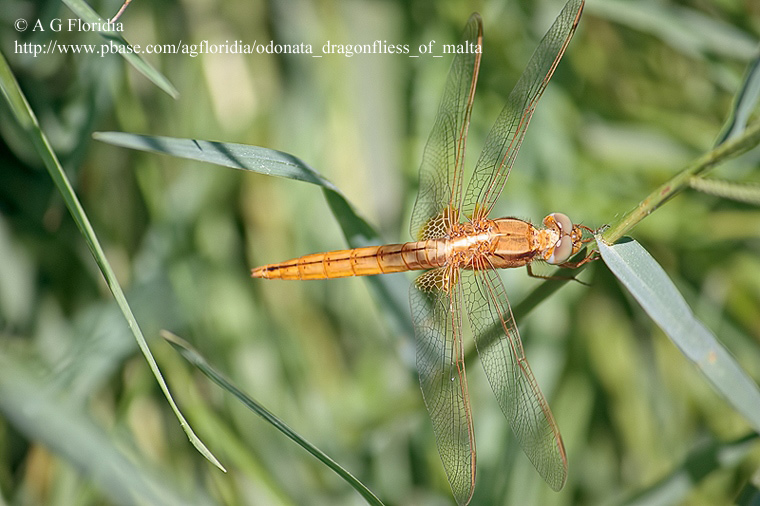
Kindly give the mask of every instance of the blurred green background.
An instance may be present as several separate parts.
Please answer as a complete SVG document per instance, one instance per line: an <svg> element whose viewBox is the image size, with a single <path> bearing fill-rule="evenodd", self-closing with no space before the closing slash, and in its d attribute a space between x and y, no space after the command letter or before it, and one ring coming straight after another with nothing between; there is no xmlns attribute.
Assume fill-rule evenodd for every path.
<svg viewBox="0 0 760 506"><path fill-rule="evenodd" d="M260 145L296 155L337 185L360 213L390 242L409 241L408 223L417 188L417 171L451 59L394 55L325 56L254 54L146 55L181 93L175 101L116 56L18 54L16 42L103 43L96 33L15 31L13 21L74 17L62 3L3 0L0 46L80 198L168 382L189 422L230 472L223 474L196 453L171 413L49 175L3 103L0 107L0 470L0 504L361 504L360 496L326 468L198 373L157 336L164 327L190 340L220 371L353 473L388 504L453 504L416 378L413 337L390 318L363 278L303 283L250 280L249 268L318 251L345 248L345 241L317 186L122 149L91 140L92 132L109 130ZM519 322L529 361L558 421L569 454L569 482L561 493L552 493L519 449L476 361L468 368L478 450L478 477L473 504L615 504L642 492L641 504L722 504L735 499L760 464L758 443L728 444L750 433L749 425L725 403L621 288L600 261L580 275L590 286L570 283ZM549 212L560 211L593 228L613 221L716 141L749 62L759 52L760 4L751 0L622 1L589 0L580 27L540 104L496 213L539 221ZM411 47L456 42L471 11L480 11L485 23L484 54L468 143L470 164L536 45L562 7L562 1L276 1L135 0L123 16L124 35L132 44L221 42L310 44L317 55L325 43L356 44L382 40ZM666 269L693 309L757 382L760 378L760 209L687 191L644 220L632 233ZM758 149L717 169L716 176L739 182L760 182ZM540 282L518 270L502 274L514 306ZM116 13L118 1L92 4L104 18ZM402 286L413 276L396 274Z"/></svg>

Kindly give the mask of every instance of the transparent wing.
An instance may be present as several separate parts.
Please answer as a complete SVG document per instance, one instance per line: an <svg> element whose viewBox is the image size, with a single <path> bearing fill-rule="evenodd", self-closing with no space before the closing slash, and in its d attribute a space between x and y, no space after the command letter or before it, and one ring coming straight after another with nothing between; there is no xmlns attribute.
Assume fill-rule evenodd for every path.
<svg viewBox="0 0 760 506"><path fill-rule="evenodd" d="M540 97L547 85L566 49L579 21L585 0L569 0L531 57L525 70L510 94L506 105L500 114L486 139L484 147L465 193L463 211L466 216L474 220L487 217L505 184L526 132L530 120Z"/></svg>
<svg viewBox="0 0 760 506"><path fill-rule="evenodd" d="M523 351L522 344L501 279L494 269L472 271L462 271L462 291L472 327L480 360L499 404L525 454L548 484L555 490L560 490L564 485L567 475L567 460L561 436L547 402L534 377Z"/></svg>
<svg viewBox="0 0 760 506"><path fill-rule="evenodd" d="M461 338L461 292L457 280L459 274L458 269L437 268L420 275L410 289L410 300L417 345L417 365L423 397L431 418L438 449L451 487L458 504L468 504L473 491L475 475L475 445L464 364L464 356Z"/></svg>
<svg viewBox="0 0 760 506"><path fill-rule="evenodd" d="M419 191L412 214L410 230L413 238L426 239L444 236L451 220L459 221L458 212L461 203L462 175L466 139L481 56L482 30L482 19L476 12L470 17L459 43L468 51L455 54L449 73L435 121L424 151L420 170ZM475 46L479 50L473 53Z"/></svg>

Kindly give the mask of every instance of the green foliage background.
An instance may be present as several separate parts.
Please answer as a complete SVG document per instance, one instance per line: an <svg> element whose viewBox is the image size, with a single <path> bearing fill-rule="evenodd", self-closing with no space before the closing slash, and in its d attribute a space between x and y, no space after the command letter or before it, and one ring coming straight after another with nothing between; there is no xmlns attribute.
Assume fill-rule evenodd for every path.
<svg viewBox="0 0 760 506"><path fill-rule="evenodd" d="M230 472L222 474L191 447L150 373L83 240L36 153L2 102L0 125L0 504L184 503L259 504L359 504L359 495L312 457L211 384L157 336L164 327L190 340L218 369L350 471L389 504L447 504L452 502L414 370L413 335L393 320L362 279L291 283L249 279L249 267L346 245L322 193L314 186L122 149L91 140L93 131L110 130L261 145L296 155L330 179L389 242L406 241L422 148L431 126L451 57L381 55L147 55L181 93L175 101L115 56L17 54L15 42L103 43L96 33L14 31L12 21L73 17L62 3L4 0L0 47L66 169L169 384L191 425ZM527 355L563 433L570 463L569 483L559 495L548 489L517 447L475 359L469 369L478 451L478 477L473 504L588 504L624 502L639 492L644 503L721 504L735 499L760 464L758 443L731 444L751 431L621 289L600 261L580 276L591 286L571 282L520 322ZM497 212L538 221L549 212L560 211L593 228L611 222L692 159L711 149L727 117L747 64L759 52L760 8L752 1L598 2L588 3L579 30L538 108ZM517 2L233 1L134 2L123 15L124 35L132 44L222 42L311 44L317 54L326 42L408 44L413 54L421 43L454 43L471 10L478 10L485 20L485 47L468 148L470 164L537 42L561 8L558 1ZM664 267L692 307L757 382L760 377L760 211L755 207L687 191L647 218L632 233ZM717 177L759 183L760 152L755 150L717 170ZM514 305L539 283L521 271L502 273ZM92 5L105 18L119 8L112 2ZM107 468L120 470L116 484L101 479ZM684 478L673 493L667 478Z"/></svg>

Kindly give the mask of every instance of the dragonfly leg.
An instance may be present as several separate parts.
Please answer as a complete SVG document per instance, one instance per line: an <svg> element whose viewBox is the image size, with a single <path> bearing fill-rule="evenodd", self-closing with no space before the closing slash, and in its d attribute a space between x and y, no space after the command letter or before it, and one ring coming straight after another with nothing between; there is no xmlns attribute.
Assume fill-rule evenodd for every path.
<svg viewBox="0 0 760 506"><path fill-rule="evenodd" d="M564 281L571 281L569 280L577 281L582 284L587 284L579 280L573 276L549 276L535 273L532 269L531 264L527 264L526 266L529 277L547 280Z"/></svg>
<svg viewBox="0 0 760 506"><path fill-rule="evenodd" d="M586 286L590 286L589 284L578 279L574 276L548 276L534 273L531 264L526 265L528 276L548 280L571 281L575 281ZM573 269L578 267L586 263L597 259L599 255L597 251L593 251L581 260L577 262L566 262L557 266L559 267Z"/></svg>
<svg viewBox="0 0 760 506"><path fill-rule="evenodd" d="M596 250L594 250L586 256L581 260L576 262L567 262L557 265L562 268L567 268L574 269L579 267L587 263L595 260L599 258L599 252Z"/></svg>

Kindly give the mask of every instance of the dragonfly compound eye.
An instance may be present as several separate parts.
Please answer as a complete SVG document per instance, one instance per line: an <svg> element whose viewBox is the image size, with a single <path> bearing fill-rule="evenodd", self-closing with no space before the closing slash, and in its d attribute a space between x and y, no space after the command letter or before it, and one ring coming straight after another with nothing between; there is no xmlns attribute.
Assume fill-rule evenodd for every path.
<svg viewBox="0 0 760 506"><path fill-rule="evenodd" d="M555 265L565 263L572 253L572 247L573 245L572 240L568 235L563 235L555 244L548 259L546 261L550 264Z"/></svg>
<svg viewBox="0 0 760 506"><path fill-rule="evenodd" d="M551 213L547 218L551 217L555 221L556 225L559 230L561 236L567 236L571 234L573 228L573 224L568 216L562 213Z"/></svg>

